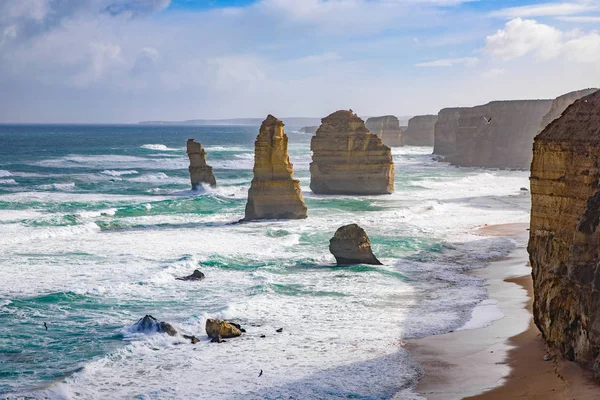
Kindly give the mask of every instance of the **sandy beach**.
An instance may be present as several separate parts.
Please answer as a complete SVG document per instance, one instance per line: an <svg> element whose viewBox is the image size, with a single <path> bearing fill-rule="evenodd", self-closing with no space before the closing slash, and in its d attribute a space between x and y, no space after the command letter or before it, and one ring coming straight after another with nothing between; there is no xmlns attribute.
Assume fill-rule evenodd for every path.
<svg viewBox="0 0 600 400"><path fill-rule="evenodd" d="M477 233L483 236L509 236L517 240L517 248L506 258L493 262L488 267L475 271L474 275L487 279L489 298L497 301L496 305L505 316L482 329L462 330L443 335L428 337L410 342L406 347L425 370L425 376L419 383L417 391L429 399L510 399L515 398L538 399L600 399L600 387L591 382L591 375L575 363L567 362L555 357L549 361L544 361L544 357L548 352L539 332L533 323L532 310L533 289L526 248L528 239L527 224L508 224L481 227Z"/></svg>

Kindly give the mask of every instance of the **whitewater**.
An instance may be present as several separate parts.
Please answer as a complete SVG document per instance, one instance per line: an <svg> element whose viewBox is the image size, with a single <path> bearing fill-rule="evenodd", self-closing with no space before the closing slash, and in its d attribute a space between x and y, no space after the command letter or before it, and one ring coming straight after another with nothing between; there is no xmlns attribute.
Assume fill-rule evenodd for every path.
<svg viewBox="0 0 600 400"><path fill-rule="evenodd" d="M484 281L468 273L508 254L516 245L511 239L479 237L473 229L484 224L528 222L530 205L527 172L457 168L433 159L431 147L393 148L396 176L394 194L378 196L319 196L309 190L310 136L295 133L295 127L285 127L290 139L290 156L308 208L309 219L236 224L242 218L252 175L254 142L258 126L175 127L129 126L35 126L0 126L0 398L24 396L70 399L138 398L143 399L365 399L419 399L414 388L423 371L402 345L407 340L462 329L478 329L503 315L488 297ZM382 266L337 267L327 246L337 227L356 222L367 231ZM184 144L189 137L201 142L217 178L217 188L191 192ZM210 343L203 330L207 318L235 320L248 331L241 337L220 344ZM202 338L198 344L161 334L135 332L130 328L146 313L171 324L180 332ZM207 277L199 283L175 280L189 274L199 268Z"/></svg>

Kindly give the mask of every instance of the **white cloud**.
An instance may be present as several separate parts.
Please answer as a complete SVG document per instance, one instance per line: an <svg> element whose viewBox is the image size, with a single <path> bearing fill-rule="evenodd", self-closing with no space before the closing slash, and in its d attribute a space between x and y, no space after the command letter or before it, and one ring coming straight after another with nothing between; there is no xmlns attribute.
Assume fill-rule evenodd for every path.
<svg viewBox="0 0 600 400"><path fill-rule="evenodd" d="M493 68L491 69L486 71L481 74L483 78L488 79L493 79L505 74L507 70L503 68Z"/></svg>
<svg viewBox="0 0 600 400"><path fill-rule="evenodd" d="M433 61L428 62L424 62L415 64L415 66L420 67L451 67L457 65L464 65L469 67L473 67L478 63L479 59L475 57L465 57L463 58L459 58L441 59Z"/></svg>
<svg viewBox="0 0 600 400"><path fill-rule="evenodd" d="M530 55L534 56L539 60L551 60L559 57L567 61L583 63L592 63L600 61L600 35L594 31L587 33L577 30L565 32L545 24L538 23L534 20L524 20L517 18L508 22L504 29L499 30L496 34L487 37L484 51L493 57L502 59L506 61Z"/></svg>
<svg viewBox="0 0 600 400"><path fill-rule="evenodd" d="M562 17L557 17L558 20L575 23L600 23L600 16L560 16Z"/></svg>
<svg viewBox="0 0 600 400"><path fill-rule="evenodd" d="M336 53L332 52L307 56L294 60L294 62L305 64L317 64L328 63L337 61L341 60L341 56Z"/></svg>
<svg viewBox="0 0 600 400"><path fill-rule="evenodd" d="M600 9L600 6L594 1L584 1L582 2L546 3L525 6L511 7L491 12L489 16L498 17L515 18L519 17L524 18L530 17L553 16L560 16L573 15Z"/></svg>

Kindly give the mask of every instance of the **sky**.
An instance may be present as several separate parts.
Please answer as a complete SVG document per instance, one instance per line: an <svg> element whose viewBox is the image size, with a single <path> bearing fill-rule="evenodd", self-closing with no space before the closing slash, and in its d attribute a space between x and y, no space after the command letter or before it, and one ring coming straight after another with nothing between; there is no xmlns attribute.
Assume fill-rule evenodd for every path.
<svg viewBox="0 0 600 400"><path fill-rule="evenodd" d="M338 109L352 109L361 116L435 114L443 107L480 105L495 100L553 98L570 91L600 86L600 0L147 0L0 0L0 122L39 123L134 123L145 120L171 120L263 117L270 113L279 117L323 117Z"/></svg>

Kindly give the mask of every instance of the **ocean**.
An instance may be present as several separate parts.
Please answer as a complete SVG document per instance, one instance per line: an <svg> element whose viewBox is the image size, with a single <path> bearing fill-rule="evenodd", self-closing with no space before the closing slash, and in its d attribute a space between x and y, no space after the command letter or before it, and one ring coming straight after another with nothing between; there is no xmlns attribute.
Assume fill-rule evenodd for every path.
<svg viewBox="0 0 600 400"><path fill-rule="evenodd" d="M416 399L415 384L424 372L403 347L403 341L460 329L482 327L501 317L501 312L472 313L478 306L489 310L494 300L488 299L484 281L467 273L507 254L516 246L511 239L476 236L473 229L480 225L529 221L529 211L528 172L458 168L433 160L431 147L393 148L396 176L394 194L378 196L325 196L312 194L309 188L310 136L296 132L299 127L285 127L290 140L289 153L308 208L309 219L235 224L242 218L252 175L254 142L259 126L170 126L0 125L0 399L26 396L56 399L386 399ZM369 234L375 254L385 265L338 267L327 246L337 227L356 222ZM198 140L207 151L207 163L214 168L218 187L191 192L184 144L189 137ZM238 321L248 333L220 344L210 343L203 330L207 317ZM171 324L181 333L199 336L199 344L157 333L136 331L131 327L147 313ZM196 269L207 275L201 283L175 280Z"/></svg>

